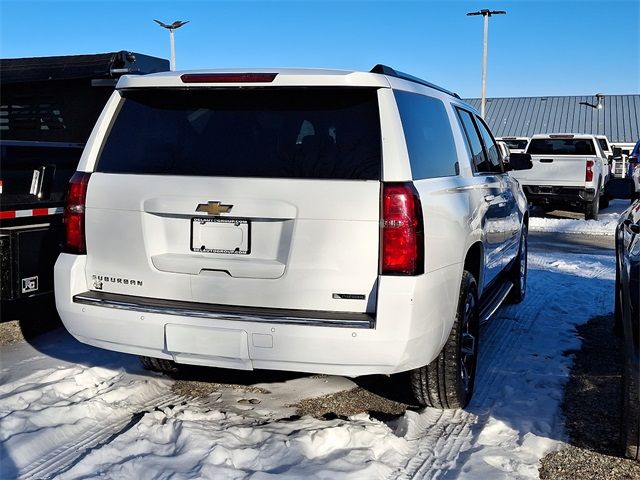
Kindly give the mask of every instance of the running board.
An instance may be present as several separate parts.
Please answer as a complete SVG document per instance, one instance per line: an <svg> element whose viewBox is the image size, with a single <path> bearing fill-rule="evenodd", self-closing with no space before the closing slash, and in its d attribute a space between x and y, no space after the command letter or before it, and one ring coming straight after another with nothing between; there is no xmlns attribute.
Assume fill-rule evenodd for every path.
<svg viewBox="0 0 640 480"><path fill-rule="evenodd" d="M493 292L487 299L482 302L479 316L480 320L480 323L486 323L495 313L502 304L514 286L512 282L506 280L501 287Z"/></svg>

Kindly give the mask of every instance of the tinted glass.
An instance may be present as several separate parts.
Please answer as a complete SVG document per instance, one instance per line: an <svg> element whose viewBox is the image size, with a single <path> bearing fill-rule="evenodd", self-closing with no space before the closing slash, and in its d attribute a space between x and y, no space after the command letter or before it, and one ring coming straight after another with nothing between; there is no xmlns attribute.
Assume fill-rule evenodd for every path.
<svg viewBox="0 0 640 480"><path fill-rule="evenodd" d="M593 141L586 139L532 139L526 152L533 155L595 155L596 153Z"/></svg>
<svg viewBox="0 0 640 480"><path fill-rule="evenodd" d="M503 140L507 145L510 149L515 149L524 150L527 146L528 141L526 140L509 140L503 139Z"/></svg>
<svg viewBox="0 0 640 480"><path fill-rule="evenodd" d="M609 147L606 139L598 139L599 144L603 151L605 151L609 150Z"/></svg>
<svg viewBox="0 0 640 480"><path fill-rule="evenodd" d="M457 109L457 112L465 132L470 150L472 155L473 165L476 172L483 172L490 171L490 164L487 160L483 149L479 134L475 126L475 123L470 113L464 110Z"/></svg>
<svg viewBox="0 0 640 480"><path fill-rule="evenodd" d="M503 170L499 152L496 143L485 124L479 117L475 117L477 126L482 136L490 164L490 171L497 173L502 173Z"/></svg>
<svg viewBox="0 0 640 480"><path fill-rule="evenodd" d="M400 114L410 159L413 179L422 179L457 175L457 154L449 119L443 102L434 98L402 91L394 91Z"/></svg>
<svg viewBox="0 0 640 480"><path fill-rule="evenodd" d="M260 89L214 90L134 90L123 93L125 98L113 123L99 158L97 170L102 172L211 176L335 179L380 179L381 137L376 89L306 89Z"/></svg>

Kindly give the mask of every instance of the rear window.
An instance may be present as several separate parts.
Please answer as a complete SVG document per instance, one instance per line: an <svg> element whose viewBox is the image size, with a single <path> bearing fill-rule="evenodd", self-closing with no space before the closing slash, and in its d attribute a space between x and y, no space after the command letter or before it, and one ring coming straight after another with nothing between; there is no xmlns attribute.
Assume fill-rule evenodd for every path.
<svg viewBox="0 0 640 480"><path fill-rule="evenodd" d="M513 150L513 149L522 150L526 149L528 142L528 140L511 140L503 139L503 140L509 148Z"/></svg>
<svg viewBox="0 0 640 480"><path fill-rule="evenodd" d="M97 171L113 173L246 177L335 179L379 180L381 170L381 134L376 90L359 88L314 88L264 89L133 90L123 92L124 99L113 122L99 157Z"/></svg>
<svg viewBox="0 0 640 480"><path fill-rule="evenodd" d="M595 148L593 141L586 139L532 139L526 152L533 155L596 155Z"/></svg>

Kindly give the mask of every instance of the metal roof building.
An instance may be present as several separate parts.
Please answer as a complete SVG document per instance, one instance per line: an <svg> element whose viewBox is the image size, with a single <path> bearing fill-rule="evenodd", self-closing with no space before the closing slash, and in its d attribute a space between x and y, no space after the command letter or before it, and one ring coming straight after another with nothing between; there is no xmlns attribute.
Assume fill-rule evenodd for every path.
<svg viewBox="0 0 640 480"><path fill-rule="evenodd" d="M595 96L557 96L537 97L487 98L485 119L496 136L529 136L540 133L582 133L606 135L612 143L635 143L640 137L640 93L630 95L608 95L601 99L602 109L595 108L598 102ZM465 100L479 110L480 106L480 99Z"/></svg>

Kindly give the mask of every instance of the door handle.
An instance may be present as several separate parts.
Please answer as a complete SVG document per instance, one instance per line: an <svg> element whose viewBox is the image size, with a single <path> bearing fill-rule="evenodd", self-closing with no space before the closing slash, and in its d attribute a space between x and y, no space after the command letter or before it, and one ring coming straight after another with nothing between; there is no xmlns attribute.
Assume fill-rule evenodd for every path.
<svg viewBox="0 0 640 480"><path fill-rule="evenodd" d="M553 159L539 159L540 163L552 163L553 161Z"/></svg>
<svg viewBox="0 0 640 480"><path fill-rule="evenodd" d="M488 203L492 202L496 197L493 195L489 194L484 196L484 200Z"/></svg>

